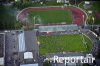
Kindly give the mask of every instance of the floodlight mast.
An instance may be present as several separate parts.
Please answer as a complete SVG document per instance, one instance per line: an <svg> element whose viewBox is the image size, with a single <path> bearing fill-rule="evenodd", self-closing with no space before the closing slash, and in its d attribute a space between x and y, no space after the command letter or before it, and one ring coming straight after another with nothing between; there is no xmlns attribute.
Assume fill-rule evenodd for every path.
<svg viewBox="0 0 100 66"><path fill-rule="evenodd" d="M94 17L92 17L93 22L92 24L92 28L93 30L94 18Z"/></svg>
<svg viewBox="0 0 100 66"><path fill-rule="evenodd" d="M82 14L84 26L86 26L86 23L84 18L86 17L83 15Z"/></svg>
<svg viewBox="0 0 100 66"><path fill-rule="evenodd" d="M82 36L83 40L82 38L83 43L86 45L86 49L87 47L86 43L87 43L85 40L84 35L82 32Z"/></svg>
<svg viewBox="0 0 100 66"><path fill-rule="evenodd" d="M83 24L84 22L84 15L82 15L83 19ZM85 24L84 23L84 25L85 25Z"/></svg>

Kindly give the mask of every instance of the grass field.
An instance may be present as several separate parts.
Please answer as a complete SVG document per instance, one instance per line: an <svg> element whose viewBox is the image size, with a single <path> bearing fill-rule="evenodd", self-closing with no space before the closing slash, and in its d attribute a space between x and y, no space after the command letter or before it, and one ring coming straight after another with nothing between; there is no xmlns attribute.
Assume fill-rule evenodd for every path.
<svg viewBox="0 0 100 66"><path fill-rule="evenodd" d="M40 53L40 54L45 55L49 53L64 52L62 51L71 52L89 52L92 47L91 41L86 37L85 38L84 34L82 38L82 34L78 35L68 35L54 36L38 36L37 38L40 43L40 51L39 49ZM83 42L83 38L84 36L84 41L88 43L84 44Z"/></svg>
<svg viewBox="0 0 100 66"><path fill-rule="evenodd" d="M51 10L47 11L36 11L29 13L29 17L33 20L32 22L36 21L35 22L35 24L40 23L38 24L42 23L44 24L53 23L59 23L66 22L68 24L72 23L72 17L70 12L69 11L61 10ZM32 18L36 17L35 18L35 19Z"/></svg>

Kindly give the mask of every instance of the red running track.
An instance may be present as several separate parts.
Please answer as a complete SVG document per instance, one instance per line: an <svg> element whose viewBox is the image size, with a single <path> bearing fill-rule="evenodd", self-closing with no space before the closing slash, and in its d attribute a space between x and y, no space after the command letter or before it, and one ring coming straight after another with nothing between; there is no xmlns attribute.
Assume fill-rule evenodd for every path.
<svg viewBox="0 0 100 66"><path fill-rule="evenodd" d="M49 7L45 8L27 8L23 10L19 13L17 18L19 19L17 20L24 21L24 19L25 19L27 14L30 12L37 11L41 11L54 10L67 10L71 11L73 19L73 24L75 24L79 25L79 26L84 24L84 19L85 21L86 15L85 16L84 12L77 8L71 7L63 7L65 8L57 7ZM84 18L83 20L83 16L84 14Z"/></svg>

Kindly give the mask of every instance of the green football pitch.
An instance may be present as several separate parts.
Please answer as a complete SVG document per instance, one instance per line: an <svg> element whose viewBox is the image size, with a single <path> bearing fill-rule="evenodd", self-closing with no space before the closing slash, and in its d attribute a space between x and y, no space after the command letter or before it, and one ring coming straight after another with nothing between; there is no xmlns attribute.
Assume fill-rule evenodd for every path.
<svg viewBox="0 0 100 66"><path fill-rule="evenodd" d="M63 10L48 10L46 11L34 11L29 13L29 17L31 18L31 22L35 23L36 24L47 24L54 23L52 24L57 23L64 23L71 24L72 22L72 16L71 12L70 12L66 10L67 11Z"/></svg>
<svg viewBox="0 0 100 66"><path fill-rule="evenodd" d="M67 35L53 36L39 36L37 37L39 44L40 42L39 47L39 51L41 55L45 55L49 53L64 52L62 51L69 52L85 52L86 53L90 51L92 47L91 41L89 40L90 39L85 36L81 34L78 35L78 34L75 35Z"/></svg>

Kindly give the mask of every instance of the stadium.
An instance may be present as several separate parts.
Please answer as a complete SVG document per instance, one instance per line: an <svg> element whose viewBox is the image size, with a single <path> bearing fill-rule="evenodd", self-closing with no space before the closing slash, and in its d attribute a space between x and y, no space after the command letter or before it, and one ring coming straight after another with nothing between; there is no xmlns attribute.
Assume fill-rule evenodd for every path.
<svg viewBox="0 0 100 66"><path fill-rule="evenodd" d="M71 5L65 5L63 6L52 6L30 7L24 9L17 15L16 19L23 22L30 22L34 24L34 29L36 29L37 41L38 46L39 44L39 54L42 55L46 55L55 53L64 52L70 52L74 53L76 52L85 54L83 53L90 53L92 49L93 45L90 38L88 36L81 32L81 31L80 27L84 25L86 25L87 15L81 8Z"/></svg>
<svg viewBox="0 0 100 66"><path fill-rule="evenodd" d="M88 53L90 52L92 48L92 44L90 39L84 34L80 32L78 26L76 25L56 25L58 26L53 25L51 26L39 26L39 29L36 34L37 34L37 38L40 49L40 55L47 55L52 53L65 52L77 52L84 53Z"/></svg>
<svg viewBox="0 0 100 66"><path fill-rule="evenodd" d="M0 66L100 66L100 19L100 2L96 1L92 1L74 0L1 0L0 3L0 30L1 28L0 35ZM66 58L68 59L68 63L65 62L67 62ZM91 60L93 62L88 62Z"/></svg>

